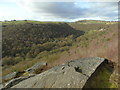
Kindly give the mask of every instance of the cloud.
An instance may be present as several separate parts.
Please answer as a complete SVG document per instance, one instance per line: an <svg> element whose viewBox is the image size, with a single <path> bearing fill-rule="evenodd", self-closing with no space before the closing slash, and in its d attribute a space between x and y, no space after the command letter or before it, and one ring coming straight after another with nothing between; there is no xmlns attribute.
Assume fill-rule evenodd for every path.
<svg viewBox="0 0 120 90"><path fill-rule="evenodd" d="M24 10L26 10L30 12L30 16L34 18L33 19L43 20L47 21L48 20L52 20L56 21L58 20L67 21L71 21L79 19L94 19L109 20L113 20L117 19L118 11L118 5L116 1L116 3L114 2L110 3L112 2L93 2L95 3L91 2L35 2L35 0L12 0L16 2L18 6L22 8Z"/></svg>
<svg viewBox="0 0 120 90"><path fill-rule="evenodd" d="M95 3L88 2L90 3L84 2L35 2L32 0L28 3L29 2L24 2L25 0L22 3L21 1L21 5L28 9L32 12L38 14L36 15L44 16L46 18L54 18L69 19L84 18L91 18L91 17L95 18L97 17L113 19L116 17L118 12L117 13L117 8L118 4L117 3L113 3L112 1L112 3L108 2L104 3L105 2L97 3L99 2Z"/></svg>

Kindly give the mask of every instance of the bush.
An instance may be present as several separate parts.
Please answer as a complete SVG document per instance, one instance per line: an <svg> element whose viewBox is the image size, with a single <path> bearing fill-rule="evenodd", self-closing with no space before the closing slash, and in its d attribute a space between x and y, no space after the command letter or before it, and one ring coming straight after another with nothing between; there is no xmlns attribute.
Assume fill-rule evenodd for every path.
<svg viewBox="0 0 120 90"><path fill-rule="evenodd" d="M10 65L11 66L16 64L23 60L25 60L21 57L14 57L16 58L10 57L7 57L3 58L2 66L3 64L3 66Z"/></svg>

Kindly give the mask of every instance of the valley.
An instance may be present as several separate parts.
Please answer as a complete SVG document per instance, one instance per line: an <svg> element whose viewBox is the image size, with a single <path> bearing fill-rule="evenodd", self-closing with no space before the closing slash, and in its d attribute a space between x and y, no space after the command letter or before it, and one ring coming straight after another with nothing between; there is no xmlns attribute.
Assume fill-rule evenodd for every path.
<svg viewBox="0 0 120 90"><path fill-rule="evenodd" d="M32 66L36 63L41 62L46 62L48 63L47 70L53 67L64 63L72 60L84 58L89 57L98 57L105 58L113 62L117 68L118 58L118 22L101 21L93 20L85 20L73 22L48 22L30 21L24 20L22 21L10 21L2 22L2 29L3 27L2 34L2 59L3 63L2 64L3 76L13 72L17 72L22 71ZM113 85L114 88L117 85Z"/></svg>

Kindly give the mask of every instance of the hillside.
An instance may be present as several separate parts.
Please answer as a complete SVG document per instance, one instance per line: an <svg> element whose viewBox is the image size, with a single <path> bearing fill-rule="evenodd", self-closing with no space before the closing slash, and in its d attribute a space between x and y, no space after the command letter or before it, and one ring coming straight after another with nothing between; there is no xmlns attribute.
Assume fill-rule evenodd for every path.
<svg viewBox="0 0 120 90"><path fill-rule="evenodd" d="M2 41L3 53L2 51L3 57L3 64L2 62L3 70L3 76L15 71L15 72L22 71L30 67L35 63L44 61L48 63L48 65L46 69L50 69L52 67L66 62L72 60L88 57L100 57L105 58L112 61L116 64L117 64L118 56L117 54L118 50L118 43L117 45L118 39L118 29L117 22L97 21L88 21L84 21L70 22L66 23L62 22L48 22L28 21L15 21L3 22L3 37Z"/></svg>
<svg viewBox="0 0 120 90"><path fill-rule="evenodd" d="M8 23L4 22L3 25L3 31L2 35L3 41L3 57L8 56L16 56L16 54L19 54L23 52L24 50L24 54L28 53L30 50L30 46L31 48L33 44L41 44L51 41L55 41L56 38L62 38L66 37L70 35L74 35L75 37L83 34L82 30L81 32L77 30L74 29L67 24L65 23L52 24L51 22L50 24L48 23L41 24L34 22L36 23L32 22L34 23L28 21L24 21L20 23L16 22L18 21L13 21L11 22L6 22ZM16 52L10 52L13 51L16 50Z"/></svg>
<svg viewBox="0 0 120 90"><path fill-rule="evenodd" d="M82 21L78 21L70 23L69 24L70 26L78 30L86 31L95 30L105 29L109 29L116 24L118 23L116 22L103 21L95 20L80 20Z"/></svg>

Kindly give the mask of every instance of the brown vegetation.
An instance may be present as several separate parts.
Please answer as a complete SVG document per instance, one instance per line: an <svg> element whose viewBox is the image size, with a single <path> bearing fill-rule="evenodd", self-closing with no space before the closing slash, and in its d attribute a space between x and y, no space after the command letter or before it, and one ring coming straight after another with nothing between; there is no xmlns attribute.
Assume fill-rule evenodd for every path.
<svg viewBox="0 0 120 90"><path fill-rule="evenodd" d="M81 26L80 27L73 27L76 29L74 30L80 29L86 30L84 35L76 37L75 36L70 34L70 36L57 38L51 39L50 37L50 40L41 44L33 44L33 42L30 48L29 46L30 51L30 53L28 49L27 52L29 52L25 55L23 55L24 58L22 58L22 53L24 53L23 51L25 50L26 52L26 49L20 51L23 52L11 58L7 57L4 61L10 61L11 65L14 65L12 66L7 66L3 71L3 75L5 75L14 71L21 71L26 69L30 67L34 64L41 61L47 61L48 63L48 69L56 65L58 65L71 60L78 59L86 57L100 57L105 58L114 62L117 62L118 60L118 28L117 23L115 23L111 25L100 22L100 23L95 24L94 22L93 24L91 23L83 25L78 23L76 24ZM15 52L10 49L9 51L16 53L16 49L15 48ZM34 57L33 59L31 56L32 54ZM53 34L55 33L51 31L52 35ZM42 40L38 38L37 40L41 41L39 40ZM17 61L16 62L12 63L13 61ZM69 32L65 32L68 33L69 35ZM37 37L37 36L38 35L34 36ZM23 45L24 47L24 42ZM66 30L68 30L67 28ZM73 30L75 29L71 29ZM63 33L62 31L61 33ZM17 44L19 44L18 42ZM22 46L21 48L23 48ZM6 53L5 51L4 53ZM21 56L19 56L20 54ZM6 63L8 62L4 62ZM74 23L73 25L74 26ZM43 49L45 50L42 50Z"/></svg>

